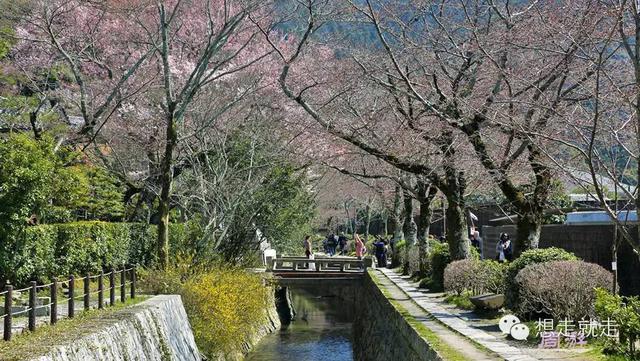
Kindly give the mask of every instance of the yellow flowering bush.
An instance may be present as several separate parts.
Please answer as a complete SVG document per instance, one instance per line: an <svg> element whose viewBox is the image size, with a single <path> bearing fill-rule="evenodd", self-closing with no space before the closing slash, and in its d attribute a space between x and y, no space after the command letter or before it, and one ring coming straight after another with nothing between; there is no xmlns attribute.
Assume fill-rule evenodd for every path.
<svg viewBox="0 0 640 361"><path fill-rule="evenodd" d="M241 359L245 344L256 334L261 327L267 324L268 310L275 305L273 289L264 285L262 276L242 269L223 264L212 263L207 265L194 263L192 257L177 255L169 268L165 271L153 270L144 270L140 272L140 284L144 292L151 294L181 294L197 344L201 352L210 359Z"/></svg>

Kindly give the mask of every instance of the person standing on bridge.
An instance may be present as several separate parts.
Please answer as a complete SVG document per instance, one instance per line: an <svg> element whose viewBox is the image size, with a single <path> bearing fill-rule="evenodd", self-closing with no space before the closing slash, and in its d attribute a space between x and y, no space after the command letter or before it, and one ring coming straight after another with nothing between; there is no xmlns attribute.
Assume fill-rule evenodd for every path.
<svg viewBox="0 0 640 361"><path fill-rule="evenodd" d="M366 252L366 247L365 245L357 233L355 233L354 236L356 257L360 260L361 260Z"/></svg>
<svg viewBox="0 0 640 361"><path fill-rule="evenodd" d="M307 258L311 258L312 252L312 248L310 239L310 235L306 235L304 238L304 244L303 242L305 255Z"/></svg>
<svg viewBox="0 0 640 361"><path fill-rule="evenodd" d="M328 254L329 256L333 256L335 253L337 245L337 238L332 232L331 234L327 236L327 240Z"/></svg>
<svg viewBox="0 0 640 361"><path fill-rule="evenodd" d="M348 241L346 236L345 236L344 232L341 232L339 237L338 238L339 255L345 255L347 250L347 245Z"/></svg>

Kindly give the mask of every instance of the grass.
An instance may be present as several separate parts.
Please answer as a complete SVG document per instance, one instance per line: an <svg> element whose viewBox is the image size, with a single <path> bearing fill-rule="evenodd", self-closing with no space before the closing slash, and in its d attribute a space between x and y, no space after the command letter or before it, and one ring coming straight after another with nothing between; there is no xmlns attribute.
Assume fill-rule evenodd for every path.
<svg viewBox="0 0 640 361"><path fill-rule="evenodd" d="M590 361L631 361L628 357L624 355L610 355L604 354L604 347L600 344L596 344L591 350L581 355L581 360L587 359Z"/></svg>
<svg viewBox="0 0 640 361"><path fill-rule="evenodd" d="M474 304L470 301L470 293L463 293L461 294L454 294L448 295L445 299L446 302L454 305L459 308L466 310L474 310L475 308Z"/></svg>
<svg viewBox="0 0 640 361"><path fill-rule="evenodd" d="M67 343L71 340L76 340L89 333L96 330L102 325L114 322L114 321L125 317L119 312L128 307L139 303L148 298L142 296L135 299L129 299L124 303L118 303L112 307L108 307L103 310L96 309L78 313L74 319L61 319L55 326L47 325L40 326L33 332L25 332L14 336L10 342L0 341L0 360L7 361L18 361L39 356L49 350L54 346Z"/></svg>
<svg viewBox="0 0 640 361"><path fill-rule="evenodd" d="M383 284L382 285L376 275L370 271L369 272L371 278L383 294L414 330L429 343L430 347L442 357L445 361L464 361L468 359L455 348L445 342L434 332L414 317L397 301L392 299L390 294ZM479 347L484 350L486 349Z"/></svg>

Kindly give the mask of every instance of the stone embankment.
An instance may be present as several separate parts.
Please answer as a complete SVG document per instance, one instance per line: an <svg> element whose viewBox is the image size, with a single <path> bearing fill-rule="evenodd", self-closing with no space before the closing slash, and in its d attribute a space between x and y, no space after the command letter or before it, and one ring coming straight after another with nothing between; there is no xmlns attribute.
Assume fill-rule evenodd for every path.
<svg viewBox="0 0 640 361"><path fill-rule="evenodd" d="M170 295L156 296L137 305L115 312L107 318L100 318L94 326L93 332L69 340L48 350L42 350L41 355L30 359L34 361L86 361L90 360L113 361L153 360L164 361L200 361L202 358L195 343L194 337L184 308L180 296Z"/></svg>

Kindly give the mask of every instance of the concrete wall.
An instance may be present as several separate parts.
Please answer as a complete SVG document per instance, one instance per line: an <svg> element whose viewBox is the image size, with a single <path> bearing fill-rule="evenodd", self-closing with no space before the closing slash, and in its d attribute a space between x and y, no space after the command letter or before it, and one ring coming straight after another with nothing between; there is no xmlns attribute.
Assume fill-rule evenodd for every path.
<svg viewBox="0 0 640 361"><path fill-rule="evenodd" d="M610 225L545 225L542 230L540 242L540 248L553 247L559 247L575 254L585 261L599 264L607 270L611 270L612 254L611 247L614 236L614 227ZM620 290L623 295L640 295L640 262L630 246L623 239L619 242L618 257L618 270ZM495 248L501 232L510 233L512 239L517 239L516 226L502 226L496 227L482 226L483 252L485 258L496 258ZM632 228L632 234L637 237L637 232Z"/></svg>
<svg viewBox="0 0 640 361"><path fill-rule="evenodd" d="M428 343L411 327L405 319L394 307L368 275L363 279L356 306L356 315L354 325L354 355L356 361L432 361L441 360L435 352L430 348Z"/></svg>

